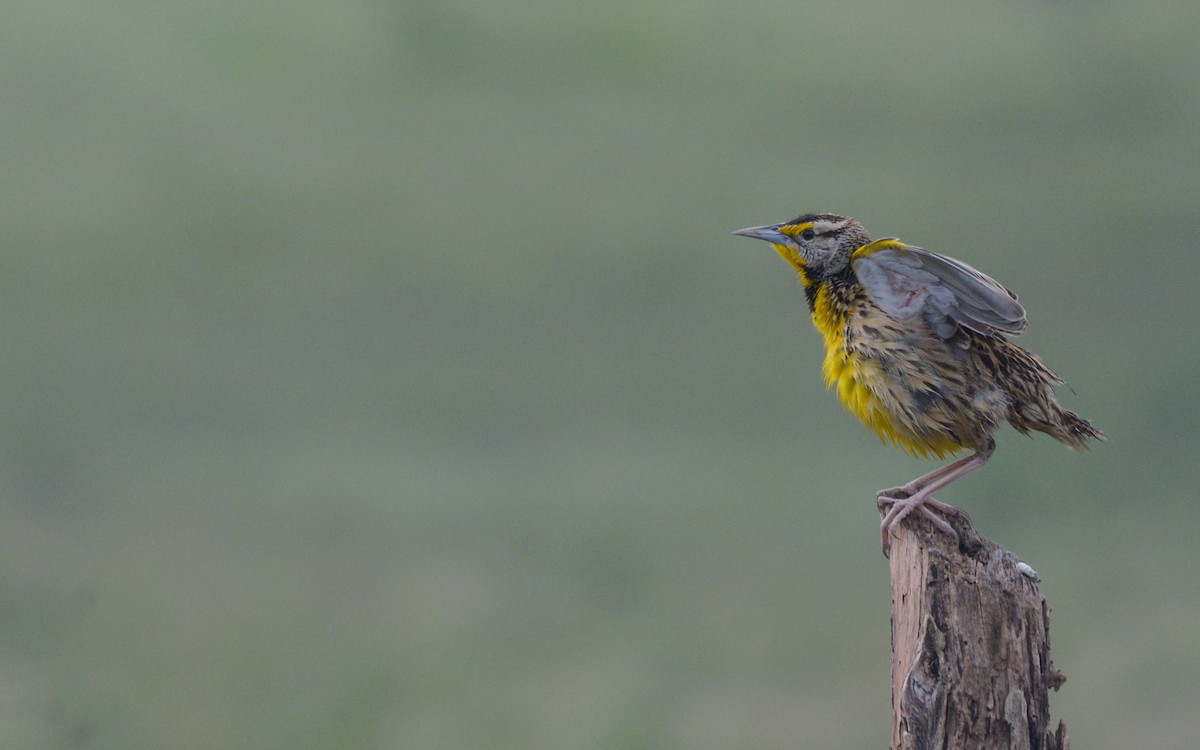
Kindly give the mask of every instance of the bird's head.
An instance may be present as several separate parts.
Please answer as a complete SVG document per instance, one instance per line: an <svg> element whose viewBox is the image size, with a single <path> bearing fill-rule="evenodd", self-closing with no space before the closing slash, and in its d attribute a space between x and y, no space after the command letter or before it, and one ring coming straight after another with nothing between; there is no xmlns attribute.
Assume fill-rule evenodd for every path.
<svg viewBox="0 0 1200 750"><path fill-rule="evenodd" d="M799 272L805 284L810 285L844 270L848 266L853 251L871 241L868 231L855 219L832 214L808 213L787 222L738 230L734 234L769 241L780 255Z"/></svg>

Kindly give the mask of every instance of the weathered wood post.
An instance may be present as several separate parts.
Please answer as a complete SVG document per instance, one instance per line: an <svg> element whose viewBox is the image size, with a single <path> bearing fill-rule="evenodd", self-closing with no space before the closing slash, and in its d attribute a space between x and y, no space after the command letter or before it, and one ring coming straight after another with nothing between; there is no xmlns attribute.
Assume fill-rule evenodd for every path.
<svg viewBox="0 0 1200 750"><path fill-rule="evenodd" d="M962 539L960 545L915 514L898 527L889 558L892 593L892 750L1070 750L1063 722L1050 731L1048 691L1064 684L1066 677L1055 669L1050 658L1049 607L1038 589L1036 573L1010 553L978 535L965 516L949 519Z"/></svg>

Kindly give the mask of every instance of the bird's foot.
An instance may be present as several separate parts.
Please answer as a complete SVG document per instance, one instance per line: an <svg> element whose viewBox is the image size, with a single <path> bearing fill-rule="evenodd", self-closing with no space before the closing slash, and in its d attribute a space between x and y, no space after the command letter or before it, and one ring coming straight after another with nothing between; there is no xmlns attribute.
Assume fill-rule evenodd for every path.
<svg viewBox="0 0 1200 750"><path fill-rule="evenodd" d="M892 506L897 502L908 500L916 493L916 488L909 485L880 490L876 493L877 507L880 512ZM961 516L969 522L970 519L965 510L939 501L932 497L928 497L915 501L919 505L926 506L946 516Z"/></svg>
<svg viewBox="0 0 1200 750"><path fill-rule="evenodd" d="M887 509L881 524L881 538L883 554L889 557L891 542L891 536L896 528L914 509L925 517L938 529L949 535L957 545L959 541L958 532L945 520L945 516L960 516L969 519L963 510L941 502L918 491L914 491L907 486L903 486L880 491L876 496L877 506L881 512Z"/></svg>
<svg viewBox="0 0 1200 750"><path fill-rule="evenodd" d="M881 490L876 493L877 508L881 512L890 507L896 502L911 496L914 490L906 485Z"/></svg>

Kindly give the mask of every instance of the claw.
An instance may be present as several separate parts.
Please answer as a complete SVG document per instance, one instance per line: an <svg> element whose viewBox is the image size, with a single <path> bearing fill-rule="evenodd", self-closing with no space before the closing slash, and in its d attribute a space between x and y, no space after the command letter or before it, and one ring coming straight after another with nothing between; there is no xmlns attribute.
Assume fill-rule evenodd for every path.
<svg viewBox="0 0 1200 750"><path fill-rule="evenodd" d="M970 456L933 471L902 486L883 490L876 494L877 507L884 516L881 523L881 543L885 557L889 556L891 543L890 537L899 524L915 509L933 523L935 527L951 536L957 545L958 535L946 520L945 516L966 516L965 511L938 501L932 497L933 493L942 489L957 479L985 464L992 454L993 448L989 446Z"/></svg>
<svg viewBox="0 0 1200 750"><path fill-rule="evenodd" d="M900 498L881 498L877 500L882 511L883 506L891 504L881 523L882 546L885 557L889 556L891 543L890 538L900 523L913 511L917 511L931 522L936 528L950 536L956 546L959 541L959 535L943 516L965 515L964 511L931 498L923 498L919 495Z"/></svg>

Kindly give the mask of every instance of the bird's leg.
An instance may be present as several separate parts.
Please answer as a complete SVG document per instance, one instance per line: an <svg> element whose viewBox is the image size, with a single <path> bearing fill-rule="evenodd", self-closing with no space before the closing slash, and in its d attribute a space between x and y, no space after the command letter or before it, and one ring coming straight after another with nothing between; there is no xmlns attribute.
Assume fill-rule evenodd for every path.
<svg viewBox="0 0 1200 750"><path fill-rule="evenodd" d="M975 457L969 456L938 468L901 486L882 490L877 493L877 506L881 512L886 508L894 509L897 502L907 499L924 487L946 475L959 469ZM916 505L916 509L942 531L957 539L957 534L947 522L934 511L946 516L965 515L965 511L937 500L929 495L925 501ZM883 544L885 551L891 544L885 533ZM901 511L900 519L907 515L913 508ZM893 528L900 522L896 519L889 527Z"/></svg>
<svg viewBox="0 0 1200 750"><path fill-rule="evenodd" d="M895 500L909 496L945 475L955 471L965 464L975 460L975 454L955 461L927 473L901 486L882 490L877 493L877 502L881 511L885 505L891 505Z"/></svg>
<svg viewBox="0 0 1200 750"><path fill-rule="evenodd" d="M994 443L990 443L972 455L930 472L902 486L881 491L877 495L877 504L882 512L884 506L890 506L881 523L882 548L886 557L890 549L890 535L905 517L914 510L919 511L939 529L957 539L957 534L942 516L965 514L962 510L936 500L931 496L963 476L986 464L994 451Z"/></svg>

